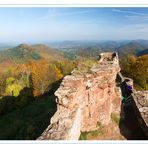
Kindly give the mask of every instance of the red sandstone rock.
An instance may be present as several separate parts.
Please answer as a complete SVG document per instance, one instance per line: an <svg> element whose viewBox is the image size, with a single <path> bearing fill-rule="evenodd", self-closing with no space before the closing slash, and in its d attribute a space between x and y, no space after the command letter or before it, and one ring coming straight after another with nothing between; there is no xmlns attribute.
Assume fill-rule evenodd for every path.
<svg viewBox="0 0 148 148"><path fill-rule="evenodd" d="M116 111L119 112L120 110L120 101L121 99L115 82L116 76L120 69L118 58L112 60L112 53L104 53L100 56L103 56L103 60L102 58L99 64L99 61L97 66L91 68L91 74L80 75L76 75L66 76L63 80L59 89L54 93L57 97L57 111L51 120L51 126L50 124L51 129L47 128L43 134L37 139L41 139L58 140L56 139L65 140L77 140L80 135L80 131L88 131L96 129L97 122L101 122L103 124L108 124L111 119L111 113Z"/></svg>

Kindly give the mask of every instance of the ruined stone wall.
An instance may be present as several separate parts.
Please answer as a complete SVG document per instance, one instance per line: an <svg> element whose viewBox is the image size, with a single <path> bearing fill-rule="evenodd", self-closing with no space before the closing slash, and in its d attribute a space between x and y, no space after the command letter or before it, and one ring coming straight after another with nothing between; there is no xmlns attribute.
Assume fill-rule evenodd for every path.
<svg viewBox="0 0 148 148"><path fill-rule="evenodd" d="M57 97L57 111L51 120L51 124L49 126L37 140L78 140L80 135L80 131L89 131L95 129L98 122L100 122L103 124L108 124L111 119L111 112L120 112L120 105L121 95L118 89L117 89L115 81L117 73L120 71L119 61L117 55L112 53L102 53L100 57L101 57L100 61L96 65L91 68L89 73L82 74L76 74L74 73L65 77L62 82L59 89L54 93Z"/></svg>
<svg viewBox="0 0 148 148"><path fill-rule="evenodd" d="M126 101L127 102L131 103L137 118L140 125L148 140L148 91L136 91L134 88L133 84L133 80L131 78L123 77L121 73L117 75L122 78L119 79L122 79L122 82L125 83L125 88L127 88L127 86L132 86L132 92L131 94Z"/></svg>
<svg viewBox="0 0 148 148"><path fill-rule="evenodd" d="M145 134L148 140L148 91L137 91L132 94L133 102L133 107L135 111L135 113L137 116L138 122L139 120L140 125L143 130L143 131Z"/></svg>

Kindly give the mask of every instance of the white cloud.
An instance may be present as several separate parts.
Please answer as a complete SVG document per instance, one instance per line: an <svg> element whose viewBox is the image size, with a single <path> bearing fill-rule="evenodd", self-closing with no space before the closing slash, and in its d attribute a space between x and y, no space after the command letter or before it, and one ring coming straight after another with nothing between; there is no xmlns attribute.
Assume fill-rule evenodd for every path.
<svg viewBox="0 0 148 148"><path fill-rule="evenodd" d="M125 13L126 14L125 17L130 20L132 21L136 21L143 22L148 20L148 14L146 13L142 13L133 11L129 11L116 9L112 9L113 12L121 13Z"/></svg>
<svg viewBox="0 0 148 148"><path fill-rule="evenodd" d="M126 15L125 17L131 20L145 21L147 21L148 19L148 14L143 16L133 15Z"/></svg>
<svg viewBox="0 0 148 148"><path fill-rule="evenodd" d="M132 11L122 10L116 9L112 9L113 12L122 13L126 13L130 14L134 15L132 14L137 15L143 15L141 16L145 15L148 15L148 14L138 12Z"/></svg>
<svg viewBox="0 0 148 148"><path fill-rule="evenodd" d="M72 11L68 11L67 12L68 8L63 8L63 11L60 11L55 8L50 8L47 13L43 16L38 18L38 20L42 20L51 19L55 17L59 17L72 16L86 14L93 12L97 11L95 10L81 10L75 11L77 10Z"/></svg>

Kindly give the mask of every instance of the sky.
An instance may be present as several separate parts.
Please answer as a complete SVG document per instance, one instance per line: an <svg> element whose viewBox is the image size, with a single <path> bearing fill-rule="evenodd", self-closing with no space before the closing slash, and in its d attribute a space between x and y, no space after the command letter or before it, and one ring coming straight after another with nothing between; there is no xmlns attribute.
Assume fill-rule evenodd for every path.
<svg viewBox="0 0 148 148"><path fill-rule="evenodd" d="M20 7L16 8L12 7L7 8L1 7L0 10L0 42L38 42L51 41L74 40L115 40L144 39L148 39L148 8L123 8L118 7L112 8L95 8L81 7L83 8L78 7L72 8L68 7L62 8L49 7L51 8L44 7L38 8L40 7L24 8Z"/></svg>

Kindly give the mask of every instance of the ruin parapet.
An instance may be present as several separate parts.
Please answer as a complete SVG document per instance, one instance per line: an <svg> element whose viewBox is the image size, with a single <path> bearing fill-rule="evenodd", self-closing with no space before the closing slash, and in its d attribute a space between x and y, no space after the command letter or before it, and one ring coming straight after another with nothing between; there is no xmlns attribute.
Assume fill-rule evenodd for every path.
<svg viewBox="0 0 148 148"><path fill-rule="evenodd" d="M38 139L41 140L45 139L52 140L78 140L80 135L80 131L90 131L96 129L98 121L99 122L105 125L111 121L111 112L120 112L121 97L116 86L115 80L117 74L120 70L120 67L117 61L113 59L118 57L112 57L114 53L102 53L100 62L99 60L97 65L94 66L90 69L91 73L83 75L78 75L73 73L73 74L65 77L62 82L59 88L55 93L55 95L57 98L57 111L51 119L51 123L49 126Z"/></svg>

